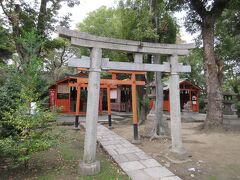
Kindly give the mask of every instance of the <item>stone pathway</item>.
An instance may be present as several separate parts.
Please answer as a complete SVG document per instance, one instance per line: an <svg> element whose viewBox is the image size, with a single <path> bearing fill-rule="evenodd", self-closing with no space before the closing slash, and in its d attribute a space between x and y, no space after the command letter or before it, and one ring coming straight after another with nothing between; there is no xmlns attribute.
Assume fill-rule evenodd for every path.
<svg viewBox="0 0 240 180"><path fill-rule="evenodd" d="M98 125L97 134L97 139L98 141L108 153L116 161L123 171L127 173L129 177L134 180L182 180L176 176L166 168L159 164L156 160L149 156L140 149L125 139L102 125Z"/></svg>

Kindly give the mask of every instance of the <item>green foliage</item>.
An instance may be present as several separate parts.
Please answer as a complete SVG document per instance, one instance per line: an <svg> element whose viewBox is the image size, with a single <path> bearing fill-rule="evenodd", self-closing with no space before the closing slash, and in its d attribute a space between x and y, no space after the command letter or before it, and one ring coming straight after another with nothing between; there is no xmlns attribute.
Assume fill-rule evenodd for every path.
<svg viewBox="0 0 240 180"><path fill-rule="evenodd" d="M101 7L95 11L89 13L87 17L87 18L84 19L83 23L80 23L78 26L81 31L86 32L97 35L113 37L118 37L117 33L119 33L119 30L117 29L118 25L117 24L119 20L117 16L114 15L115 11L113 8L107 8L104 6Z"/></svg>
<svg viewBox="0 0 240 180"><path fill-rule="evenodd" d="M5 156L10 157L17 162L26 163L29 159L31 154L35 152L44 150L50 147L53 142L51 137L46 132L49 130L48 123L53 120L53 116L51 113L43 112L38 112L36 115L26 114L23 113L22 108L19 108L15 111L11 111L6 113L4 119L0 124L5 125L15 128L16 133L4 138L0 138L0 150L1 154Z"/></svg>
<svg viewBox="0 0 240 180"><path fill-rule="evenodd" d="M32 153L46 149L50 147L52 143L52 139L48 134L50 127L50 123L54 118L54 114L46 111L43 107L43 101L48 94L48 82L43 75L47 69L48 72L57 71L65 64L66 59L65 54L70 43L60 38L51 40L51 35L55 30L56 23L60 23L63 26L68 26L70 13L64 17L59 17L58 12L61 7L61 1L49 1L45 0L28 2L23 0L18 2L12 1L4 1L0 3L1 12L0 17L1 22L5 25L0 27L0 60L8 58L11 58L12 53L16 50L17 54L12 56L13 64L9 65L0 61L0 72L1 76L0 81L1 84L0 89L0 156L9 157L17 162L26 164ZM35 114L30 113L30 109L31 102L37 102L37 109ZM67 0L68 5L72 7L80 2L77 0ZM57 51L55 49L62 49Z"/></svg>
<svg viewBox="0 0 240 180"><path fill-rule="evenodd" d="M96 35L110 37L120 38L122 37L121 33L122 31L121 24L121 20L119 15L115 9L111 8L107 8L103 6L97 10L92 12L85 18L83 22L78 25L80 31L85 32ZM118 61L129 61L128 58L127 53L123 52L119 52L104 50L103 52L103 56ZM89 52L84 49L80 53L84 55L89 55Z"/></svg>
<svg viewBox="0 0 240 180"><path fill-rule="evenodd" d="M240 2L238 1L231 1L227 10L226 8L222 15L219 19L216 24L216 51L219 57L224 63L224 81L223 90L226 91L232 91L237 94L237 97L236 106L238 110L238 114L240 114L240 57L240 50L239 52L240 46L240 37L239 33L240 21L239 17L240 13Z"/></svg>
<svg viewBox="0 0 240 180"><path fill-rule="evenodd" d="M200 95L198 101L199 99L199 112L202 113L206 113L206 97L207 97L205 92L202 92Z"/></svg>
<svg viewBox="0 0 240 180"><path fill-rule="evenodd" d="M91 12L84 20L82 23L79 23L78 27L80 31L85 32L96 35L123 39L143 41L153 41L156 37L158 40L158 42L167 43L175 43L176 39L177 30L178 28L175 21L171 16L165 9L164 2L162 1L160 2L158 7L160 10L158 16L159 25L157 27L153 27L152 20L152 16L150 12L150 8L149 1L145 0L143 1L136 0L132 1L119 1L117 8L111 8L101 7L95 11ZM103 51L104 56L116 61L133 61L132 53L109 51ZM81 54L88 55L88 52L84 50Z"/></svg>
<svg viewBox="0 0 240 180"><path fill-rule="evenodd" d="M240 116L240 101L237 101L236 106L238 116Z"/></svg>
<svg viewBox="0 0 240 180"><path fill-rule="evenodd" d="M63 48L63 47L68 46L71 44L64 39L62 38L57 38L52 40L47 40L45 43L44 49L45 47L46 51L51 50Z"/></svg>
<svg viewBox="0 0 240 180"><path fill-rule="evenodd" d="M217 43L216 50L221 59L224 61L225 81L224 88L227 90L231 90L240 95L240 57L240 50L239 52L240 46L240 37L239 32L240 22L239 18L240 12L240 3L236 1L232 1L228 9L225 10L220 18L217 22L216 27L216 31Z"/></svg>
<svg viewBox="0 0 240 180"><path fill-rule="evenodd" d="M10 109L16 109L15 99L19 98L18 92L19 94L20 90L20 87L18 85L14 84L14 81L11 81L10 83L10 79L6 81L4 85L0 87L0 95L1 93L0 100L0 105L1 103L0 110L0 120L3 116L3 113L7 111L10 111Z"/></svg>
<svg viewBox="0 0 240 180"><path fill-rule="evenodd" d="M53 114L49 112L45 112L38 108L36 114L30 114L30 103L37 98L35 91L36 89L30 86L26 86L27 83L23 83L25 79L21 79L22 74L15 80L16 84L12 84L14 81L5 84L0 90L1 117L0 122L0 151L2 155L10 157L18 162L22 162L26 163L29 158L31 153L38 151L43 150L51 146L51 139L46 133L49 129L49 122L53 120L54 118ZM32 81L34 79L27 79ZM28 83L32 83L28 81Z"/></svg>
<svg viewBox="0 0 240 180"><path fill-rule="evenodd" d="M159 23L161 27L159 27L160 31L158 34L159 34L159 42L164 43L171 43L175 44L176 42L177 35L178 29L178 27L175 20L167 13L165 13Z"/></svg>
<svg viewBox="0 0 240 180"><path fill-rule="evenodd" d="M206 89L206 86L204 78L203 61L203 53L202 49L198 48L196 48L192 50L189 55L182 58L179 60L184 64L191 65L191 72L189 73L183 73L181 74L181 78L185 78L189 80L203 89L203 90Z"/></svg>
<svg viewBox="0 0 240 180"><path fill-rule="evenodd" d="M141 102L143 106L147 109L150 107L150 101L149 97L145 96L143 97Z"/></svg>
<svg viewBox="0 0 240 180"><path fill-rule="evenodd" d="M44 53L45 59L44 57L44 62L45 77L49 84L51 84L60 79L64 77L66 73L71 74L69 73L73 73L74 69L67 66L68 59L79 54L79 49L76 47L71 46L69 41L65 39L61 38L56 38L56 39L49 41L46 42L44 48Z"/></svg>
<svg viewBox="0 0 240 180"><path fill-rule="evenodd" d="M50 112L46 112L41 109L41 104L40 97L44 88L43 80L41 76L41 72L43 68L43 61L34 53L37 46L41 46L42 38L38 36L36 32L26 32L18 41L23 45L29 60L27 64L20 64L17 57L14 64L5 67L9 69L7 78L0 90L0 149L1 155L9 157L19 163L23 163L26 165L32 153L42 150L44 150L51 146L52 141L47 132L50 130L49 123L54 119L54 115ZM36 113L31 113L31 102L36 102L37 106Z"/></svg>
<svg viewBox="0 0 240 180"><path fill-rule="evenodd" d="M71 13L65 15L59 14L59 12L63 4L60 0L54 1L43 0L35 1L28 1L23 0L19 1L2 1L0 4L0 21L4 23L4 28L9 29L9 33L4 29L0 26L0 58L9 54L11 55L14 50L18 53L19 61L19 65L27 64L33 59L29 56L29 52L32 51L32 56L34 53L35 58L39 58L42 60L48 56L49 51L54 51L57 47L57 49L61 49L65 47L65 43L58 39L52 39L52 35L56 30L56 26L60 24L62 26L69 27L69 24ZM28 40L25 35L28 33L32 33L34 39L35 37L35 42L31 41L32 42L31 49L25 46L25 44ZM78 0L67 0L63 3L71 7L79 4L81 2ZM30 34L26 35L30 38Z"/></svg>
<svg viewBox="0 0 240 180"><path fill-rule="evenodd" d="M11 110L13 111L17 109L17 105L16 100L17 100L21 97L20 96L19 94L21 89L18 83L12 79L13 80L9 80L11 79L10 77L4 85L0 87L0 122L2 122L6 112L10 112ZM0 123L0 137L7 137L11 135L16 134L16 130L13 126L6 124L4 124Z"/></svg>
<svg viewBox="0 0 240 180"><path fill-rule="evenodd" d="M11 34L4 28L0 25L0 38L1 36L0 41L0 61L7 58L11 57L11 56L14 51L14 45L11 39Z"/></svg>
<svg viewBox="0 0 240 180"><path fill-rule="evenodd" d="M82 159L84 146L84 131L73 131L71 126L66 126L54 125L51 132L51 136L56 137L55 144L57 144L50 149L45 151L32 154L31 158L29 162L29 169L23 173L22 167L10 168L7 163L3 165L9 167L5 169L1 169L1 179L10 179L12 176L15 179L27 179L32 178L42 180L48 180L63 179L94 180L92 179L101 180L126 180L130 178L124 173L118 167L101 148L97 147L97 151L96 158L100 161L101 167L101 172L95 175L91 176L80 176L76 170L79 165L79 159Z"/></svg>
<svg viewBox="0 0 240 180"><path fill-rule="evenodd" d="M206 102L205 102L207 97L206 92L206 85L204 77L203 62L203 52L201 48L196 48L192 50L189 55L180 59L180 61L184 64L191 65L191 72L189 73L184 73L180 74L181 79L182 78L185 78L197 85L201 88L201 91L199 99L199 112L204 113L206 113Z"/></svg>
<svg viewBox="0 0 240 180"><path fill-rule="evenodd" d="M121 27L122 37L127 39L138 40L143 41L149 39L154 39L157 35L157 29L154 29L152 24L151 21L149 2L147 1L143 1L135 0L133 1L121 1L120 0L119 5L117 10L120 16L121 20Z"/></svg>

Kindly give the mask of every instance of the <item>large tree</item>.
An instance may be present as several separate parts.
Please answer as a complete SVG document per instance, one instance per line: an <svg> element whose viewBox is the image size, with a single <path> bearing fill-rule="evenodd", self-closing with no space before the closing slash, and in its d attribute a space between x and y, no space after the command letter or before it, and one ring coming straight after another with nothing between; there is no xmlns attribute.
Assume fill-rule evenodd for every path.
<svg viewBox="0 0 240 180"><path fill-rule="evenodd" d="M0 16L4 21L4 26L9 29L12 33L12 39L15 44L15 49L18 54L20 59L20 63L23 64L28 63L31 59L29 51L22 40L24 37L27 37L29 32L33 32L37 38L35 43L32 47L31 51L34 51L34 55L37 57L43 57L44 55L43 51L46 44L48 44L52 37L50 37L55 30L55 26L60 24L67 26L70 14L63 16L59 16L58 12L61 8L62 4L61 0L46 0L28 1L24 0L20 1L14 0L7 1L0 1L0 8L2 12ZM71 7L79 3L79 0L67 0L66 3Z"/></svg>
<svg viewBox="0 0 240 180"><path fill-rule="evenodd" d="M203 57L204 74L207 87L207 114L205 124L205 128L213 128L221 126L223 122L222 105L222 95L221 91L223 72L223 63L217 55L215 51L215 29L216 21L221 17L222 13L227 7L230 1L228 0L174 0L169 2L170 7L176 10L184 9L188 11L185 24L188 31L195 32L200 29L203 43Z"/></svg>

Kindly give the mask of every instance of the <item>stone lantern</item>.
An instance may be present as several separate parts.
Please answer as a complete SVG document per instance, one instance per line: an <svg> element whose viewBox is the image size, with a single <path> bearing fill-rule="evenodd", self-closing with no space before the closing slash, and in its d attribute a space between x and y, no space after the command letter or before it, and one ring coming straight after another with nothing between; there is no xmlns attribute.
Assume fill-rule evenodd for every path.
<svg viewBox="0 0 240 180"><path fill-rule="evenodd" d="M229 92L223 92L223 114L225 119L237 119L238 117L236 113L237 113L237 110L235 106L234 100L236 96L236 94L232 92L227 91Z"/></svg>

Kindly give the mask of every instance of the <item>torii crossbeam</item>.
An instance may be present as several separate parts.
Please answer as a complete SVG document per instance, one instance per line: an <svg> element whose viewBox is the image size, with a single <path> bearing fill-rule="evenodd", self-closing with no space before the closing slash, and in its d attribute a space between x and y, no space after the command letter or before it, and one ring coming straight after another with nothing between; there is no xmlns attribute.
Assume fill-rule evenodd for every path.
<svg viewBox="0 0 240 180"><path fill-rule="evenodd" d="M100 165L99 161L96 161L96 138L98 114L98 104L95 99L99 99L100 81L100 72L104 70L140 71L169 72L171 73L170 81L170 105L171 109L170 113L171 123L171 130L172 144L171 151L178 154L183 154L185 151L182 143L181 130L180 98L179 91L179 72L190 72L191 70L190 66L184 66L178 63L178 56L187 55L190 49L194 48L194 44L176 45L178 44L167 44L151 43L136 41L132 41L112 38L95 36L89 34L71 30L62 27L58 27L58 31L60 36L68 38L71 40L71 44L80 47L87 47L91 49L91 58L73 59L68 62L71 67L80 67L89 68L88 98L87 101L86 130L84 146L84 152L83 161L81 161L79 170L82 174L89 175L97 173L100 171ZM125 51L134 53L134 63L112 62L107 59L102 59L102 49ZM170 55L170 62L163 64L143 64L143 53L150 54L161 54ZM134 124L134 130L137 130L138 124ZM137 106L133 107L133 111L136 112Z"/></svg>

